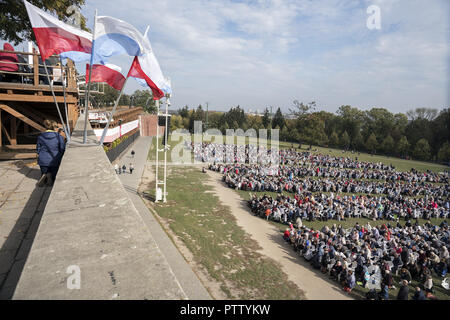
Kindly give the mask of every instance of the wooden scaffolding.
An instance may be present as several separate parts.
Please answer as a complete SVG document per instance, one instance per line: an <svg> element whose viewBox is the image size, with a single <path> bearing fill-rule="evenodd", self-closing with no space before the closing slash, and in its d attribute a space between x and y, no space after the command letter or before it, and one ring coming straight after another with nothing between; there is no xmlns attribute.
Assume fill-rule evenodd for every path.
<svg viewBox="0 0 450 320"><path fill-rule="evenodd" d="M0 52L13 53L23 58L16 63L19 67L17 72L13 72L0 70L0 160L32 158L36 157L35 149L37 137L41 131L45 131L43 123L45 119L53 120L62 125L52 94L39 54L26 52L8 51L0 50ZM64 123L69 125L72 130L79 116L79 108L78 103L79 95L76 78L76 70L73 62L69 60L61 73L61 66L54 64L50 66L47 59L47 65L51 82L52 80L56 98ZM67 111L68 122L64 104L63 84L65 84ZM54 61L59 61L59 57L55 57Z"/></svg>

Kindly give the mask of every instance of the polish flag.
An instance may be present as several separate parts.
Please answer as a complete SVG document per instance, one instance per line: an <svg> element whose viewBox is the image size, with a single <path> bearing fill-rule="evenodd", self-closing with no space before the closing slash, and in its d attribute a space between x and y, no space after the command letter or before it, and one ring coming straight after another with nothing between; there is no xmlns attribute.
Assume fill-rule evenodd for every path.
<svg viewBox="0 0 450 320"><path fill-rule="evenodd" d="M121 68L115 65L109 64L104 65L98 64L93 64L92 69L91 82L105 82L109 85L117 90L121 90L125 82L125 77L121 73ZM89 75L89 63L86 66L86 83L88 83Z"/></svg>
<svg viewBox="0 0 450 320"><path fill-rule="evenodd" d="M152 80L147 73L143 70L141 66L139 57L135 57L131 67L128 74L128 77L133 77L139 79L143 79L147 85L151 88L153 94L153 98L154 100L158 100L164 97L164 93Z"/></svg>
<svg viewBox="0 0 450 320"><path fill-rule="evenodd" d="M159 100L166 94L172 93L170 80L164 77L159 64L155 56L148 39L145 35L142 39L143 55L135 57L132 65L127 76L136 78L141 85L147 85L151 88L154 100Z"/></svg>
<svg viewBox="0 0 450 320"><path fill-rule="evenodd" d="M35 6L24 0L24 3L29 16L39 50L44 61L53 54L71 53L78 58L78 61L89 59L92 49L92 34L86 32L62 22L56 18ZM64 56L71 58L70 54Z"/></svg>

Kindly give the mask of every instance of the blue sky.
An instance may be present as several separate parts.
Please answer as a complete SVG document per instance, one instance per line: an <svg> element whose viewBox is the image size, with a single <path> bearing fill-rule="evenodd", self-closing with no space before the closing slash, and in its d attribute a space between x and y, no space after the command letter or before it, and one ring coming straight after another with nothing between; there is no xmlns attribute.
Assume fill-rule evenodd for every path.
<svg viewBox="0 0 450 320"><path fill-rule="evenodd" d="M88 26L92 27L95 8L99 15L109 15L129 22L142 31L149 25L149 38L164 74L172 79L174 109L187 105L191 107L208 102L211 109L225 110L238 104L246 109L262 111L267 106L281 107L284 112L291 108L293 99L305 102L316 101L320 110L335 112L340 105L347 104L361 108L384 107L394 112L402 112L419 107L432 107L441 109L450 106L449 88L450 40L449 18L450 0L326 0L316 1L294 0L215 1L195 0L87 0L82 12L88 19ZM377 5L381 11L381 30L369 30L366 25L367 9L371 5ZM125 74L131 62L131 58L121 57L110 61L121 66ZM126 89L128 93L141 88L135 81L129 81Z"/></svg>

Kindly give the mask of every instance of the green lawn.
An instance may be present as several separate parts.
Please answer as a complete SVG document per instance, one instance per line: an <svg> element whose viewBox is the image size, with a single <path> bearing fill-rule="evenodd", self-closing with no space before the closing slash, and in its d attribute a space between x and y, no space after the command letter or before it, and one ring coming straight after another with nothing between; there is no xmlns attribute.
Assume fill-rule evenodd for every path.
<svg viewBox="0 0 450 320"><path fill-rule="evenodd" d="M196 263L204 267L212 278L220 284L220 288L226 295L228 299L305 299L303 294L296 285L287 279L287 275L282 272L280 266L273 260L262 255L257 252L258 246L256 242L238 226L234 217L230 212L228 207L221 205L218 197L208 192L210 187L203 184L204 175L198 168L171 166L168 181L168 188L170 195L168 202L155 204L154 208L163 221L183 242L193 255ZM154 183L147 187L147 197L154 198Z"/></svg>

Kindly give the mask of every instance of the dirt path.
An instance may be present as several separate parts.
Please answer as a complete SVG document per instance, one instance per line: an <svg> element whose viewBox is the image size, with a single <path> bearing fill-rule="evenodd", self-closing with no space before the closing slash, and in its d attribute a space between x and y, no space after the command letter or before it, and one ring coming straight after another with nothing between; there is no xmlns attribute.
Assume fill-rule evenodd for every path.
<svg viewBox="0 0 450 320"><path fill-rule="evenodd" d="M273 259L281 264L283 270L294 283L305 292L307 299L336 300L353 299L334 282L330 280L324 275L312 269L309 263L300 258L292 249L289 245L284 242L278 229L263 219L253 216L250 212L245 203L237 193L221 182L221 174L207 170L209 178L209 180L204 182L213 188L214 192L220 199L222 203L230 207L232 214L236 217L238 225L240 226L255 239L262 248L261 253Z"/></svg>

